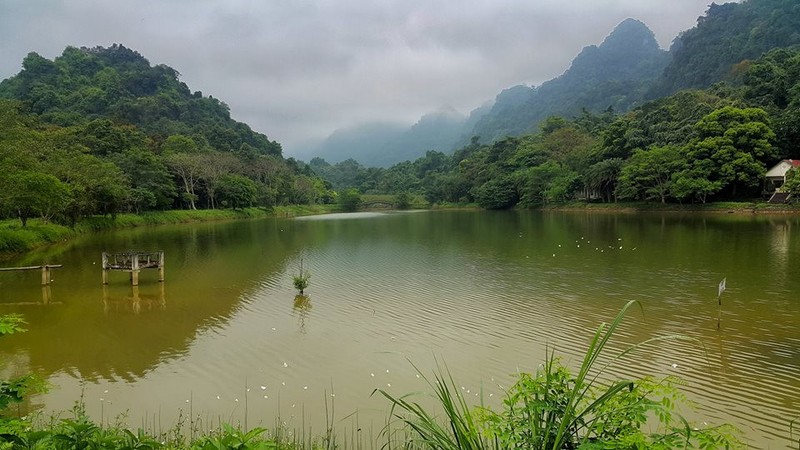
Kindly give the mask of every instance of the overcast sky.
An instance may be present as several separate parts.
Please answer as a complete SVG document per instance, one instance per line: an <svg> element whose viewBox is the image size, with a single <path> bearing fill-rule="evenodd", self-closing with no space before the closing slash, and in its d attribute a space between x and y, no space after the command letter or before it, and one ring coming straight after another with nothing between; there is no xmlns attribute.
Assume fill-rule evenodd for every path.
<svg viewBox="0 0 800 450"><path fill-rule="evenodd" d="M653 30L661 46L667 49L678 32L691 28L708 7L709 0L181 0L0 0L0 80L19 73L23 57L32 50L51 60L67 46L109 46L116 42L139 52L153 64L166 64L178 70L191 90L199 90L227 102L234 118L282 143L285 155L291 155L307 141L324 138L337 128L367 121L415 122L421 115L449 105L466 114L504 89L517 84L537 85L561 74L584 46L600 43L618 23L629 17L641 20Z"/></svg>

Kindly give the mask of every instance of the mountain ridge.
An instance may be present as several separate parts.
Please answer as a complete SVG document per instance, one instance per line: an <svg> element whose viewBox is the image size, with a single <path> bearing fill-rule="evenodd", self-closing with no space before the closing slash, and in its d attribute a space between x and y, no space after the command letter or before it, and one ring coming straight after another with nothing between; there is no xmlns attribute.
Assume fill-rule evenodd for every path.
<svg viewBox="0 0 800 450"><path fill-rule="evenodd" d="M334 143L337 132L333 133L315 149L303 153L310 156L323 158L333 163L348 159L355 159L368 166L386 166L406 160L412 160L430 150L450 152L468 143L473 136L480 136L481 141L488 142L509 135L516 135L535 130L538 123L552 115L578 115L584 107L596 110L624 110L641 100L647 80L654 79L667 64L667 52L660 48L653 33L643 22L629 18L618 24L600 45L587 45L573 60L570 66L560 76L536 86L517 85L504 89L491 101L485 103L458 120L438 121L439 136L433 138L426 123L433 121L436 113L426 114L399 136L392 134L385 135L380 145L368 144L359 140L357 135L349 135L353 145L344 151ZM598 91L611 93L598 96Z"/></svg>

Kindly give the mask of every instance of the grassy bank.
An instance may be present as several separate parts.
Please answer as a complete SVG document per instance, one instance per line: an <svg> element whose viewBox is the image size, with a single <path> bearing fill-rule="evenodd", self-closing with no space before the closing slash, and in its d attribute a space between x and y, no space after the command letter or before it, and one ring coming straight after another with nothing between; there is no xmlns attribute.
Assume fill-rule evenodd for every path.
<svg viewBox="0 0 800 450"><path fill-rule="evenodd" d="M53 243L68 240L76 236L98 231L166 224L174 224L247 219L266 217L291 217L338 212L339 205L293 205L270 208L250 208L238 210L179 210L148 212L141 214L121 214L113 218L106 216L94 216L83 219L73 228L32 219L23 228L18 220L0 220L0 256L24 252ZM800 214L800 205L775 205L762 202L724 202L701 204L667 204L639 202L596 203L578 202L544 206L539 210L567 211L650 212L698 212L760 214ZM420 196L410 198L410 209L478 209L477 204L442 204L430 205ZM364 195L361 200L365 207L375 203L379 209L385 209L384 204L393 204L395 196Z"/></svg>
<svg viewBox="0 0 800 450"><path fill-rule="evenodd" d="M238 210L177 210L148 212L141 214L120 214L113 218L106 216L95 216L84 218L73 227L44 222L32 218L24 228L18 220L0 220L0 255L19 253L50 244L67 240L76 236L99 231L167 224L175 224L248 219L268 217L288 217L328 213L334 211L335 205L295 205L293 206L281 206L269 209L249 208Z"/></svg>
<svg viewBox="0 0 800 450"><path fill-rule="evenodd" d="M543 210L572 211L608 211L631 212L704 212L727 213L800 213L800 204L770 204L762 201L752 202L720 202L701 204L682 204L638 202L593 203L580 202L576 201L567 203L550 205L539 208Z"/></svg>

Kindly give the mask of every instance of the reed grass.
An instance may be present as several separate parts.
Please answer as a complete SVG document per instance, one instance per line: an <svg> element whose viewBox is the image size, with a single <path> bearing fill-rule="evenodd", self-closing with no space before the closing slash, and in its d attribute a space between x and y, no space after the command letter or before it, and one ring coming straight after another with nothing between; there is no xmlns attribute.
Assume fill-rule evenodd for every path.
<svg viewBox="0 0 800 450"><path fill-rule="evenodd" d="M535 375L521 373L517 382L507 393L503 410L499 412L480 406L470 407L447 370L439 369L431 386L443 414L441 419L411 399L412 395L394 396L381 389L375 390L392 403L391 416L409 431L412 436L409 442L413 448L475 450L517 448L545 450L619 448L735 448L742 446L734 431L728 426L696 428L676 412L676 401L682 398L667 379L657 384L648 378L636 380L617 380L608 384L599 381L608 367L642 346L674 340L694 340L679 335L659 336L629 347L601 363L601 356L629 309L638 302L627 303L612 322L598 327L575 375L551 352ZM658 427L647 432L643 431L648 420L657 419ZM391 438L396 431L390 426L385 431Z"/></svg>

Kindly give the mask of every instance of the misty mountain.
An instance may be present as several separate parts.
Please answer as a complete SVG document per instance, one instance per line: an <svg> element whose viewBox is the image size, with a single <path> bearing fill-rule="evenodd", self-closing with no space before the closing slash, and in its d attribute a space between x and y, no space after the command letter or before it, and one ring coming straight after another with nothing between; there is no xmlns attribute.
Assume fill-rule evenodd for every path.
<svg viewBox="0 0 800 450"><path fill-rule="evenodd" d="M424 115L412 126L375 122L362 124L352 127L337 130L316 147L303 153L309 157L319 157L330 163L336 163L351 158L368 167L388 167L398 162L415 159L429 150L450 151L454 142L458 139L469 119L451 107L444 107L437 111Z"/></svg>
<svg viewBox="0 0 800 450"><path fill-rule="evenodd" d="M373 158L374 163L365 165L387 167L398 162L416 159L430 149L445 152L449 152L453 144L461 134L468 118L451 107L445 107L435 112L424 115L420 120L403 133L399 138L388 142L383 148L381 154Z"/></svg>
<svg viewBox="0 0 800 450"><path fill-rule="evenodd" d="M409 128L403 124L380 122L370 122L335 130L332 134L315 147L299 152L299 157L310 160L314 157L322 158L331 163L336 163L350 158L361 162L374 159L378 155L376 149L382 149L387 143L397 139Z"/></svg>
<svg viewBox="0 0 800 450"><path fill-rule="evenodd" d="M584 48L564 74L537 87L518 85L502 91L495 99L473 110L468 118L449 108L425 115L414 125L401 132L395 127L382 127L377 124L367 124L336 131L313 151L304 152L310 156L319 156L332 163L351 158L366 166L387 166L397 162L415 159L429 150L449 152L468 143L472 136L480 136L485 143L509 135L518 135L536 130L539 122L552 115L570 117L580 114L583 108L597 112L611 108L617 111L625 111L641 100L668 63L668 53L660 48L651 30L639 20L627 19L618 25L599 46L592 45Z"/></svg>
<svg viewBox="0 0 800 450"><path fill-rule="evenodd" d="M466 145L473 136L479 136L482 142L490 142L506 136L514 136L537 131L539 123L553 114L569 118L579 115L584 109L595 113L609 110L624 112L646 101L670 95L682 89L707 87L722 80L740 85L742 75L753 61L771 49L800 45L800 3L796 0L745 0L739 3L711 4L706 14L698 19L697 25L676 37L668 53L660 48L651 30L639 20L627 19L618 25L599 46L588 45L575 57L570 66L561 76L536 86L517 85L501 91L493 101L475 110L466 120L462 119L460 132L454 131L456 120L441 127L439 139L422 130L432 129L421 125L431 119L426 115L414 126L426 137L415 142L411 128L397 135L385 134L382 145L353 144L359 151L345 154L337 159L352 157L367 166L379 161L381 165L401 159L413 159L432 149L448 152ZM336 152L318 154L326 158ZM456 136L450 143L446 144L448 136Z"/></svg>
<svg viewBox="0 0 800 450"><path fill-rule="evenodd" d="M519 85L505 90L498 95L491 110L479 120L468 135L481 137L481 141L488 142L509 135L518 135L537 130L538 124L549 116L555 115L570 117L578 115L584 109L594 112L607 110L624 111L641 101L653 82L659 77L669 60L669 54L659 47L652 31L641 21L626 18L599 46L592 45L584 48L564 74L537 87Z"/></svg>

